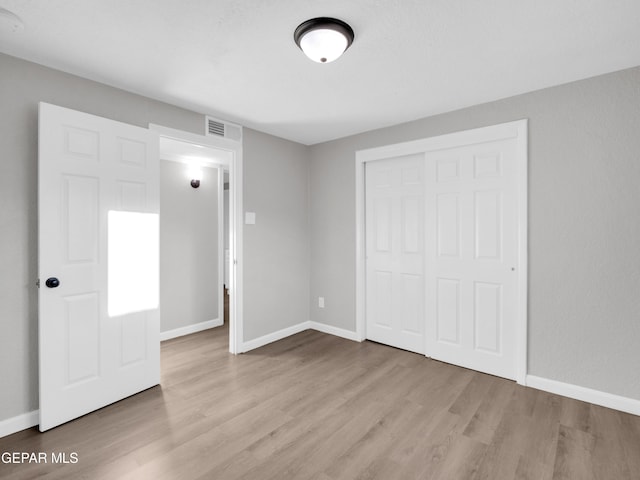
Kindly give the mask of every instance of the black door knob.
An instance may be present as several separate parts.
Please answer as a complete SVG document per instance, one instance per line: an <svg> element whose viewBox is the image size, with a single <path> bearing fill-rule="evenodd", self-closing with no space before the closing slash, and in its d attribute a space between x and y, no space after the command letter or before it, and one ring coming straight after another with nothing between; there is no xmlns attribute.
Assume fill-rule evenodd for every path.
<svg viewBox="0 0 640 480"><path fill-rule="evenodd" d="M59 286L60 284L59 278L51 277L46 280L45 285L49 288L55 288Z"/></svg>

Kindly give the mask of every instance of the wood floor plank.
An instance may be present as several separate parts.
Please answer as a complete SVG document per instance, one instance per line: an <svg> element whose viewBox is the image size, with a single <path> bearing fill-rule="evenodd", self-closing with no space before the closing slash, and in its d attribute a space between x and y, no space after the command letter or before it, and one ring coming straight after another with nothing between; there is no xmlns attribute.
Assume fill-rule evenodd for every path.
<svg viewBox="0 0 640 480"><path fill-rule="evenodd" d="M595 442L592 453L591 464L595 478L629 478L630 474L629 465L626 460L626 454L624 446L623 431L624 430L621 418L616 411L595 405L590 405L590 426L589 431L595 438ZM636 450L636 455L640 455L640 450Z"/></svg>
<svg viewBox="0 0 640 480"><path fill-rule="evenodd" d="M619 418L619 425L621 425L619 433L621 440L626 462L629 468L629 474L640 479L640 417L630 415L620 412L615 412Z"/></svg>
<svg viewBox="0 0 640 480"><path fill-rule="evenodd" d="M592 453L595 446L596 439L593 435L571 427L560 425L558 441L554 467L553 480L558 480L581 479L586 480L597 479L593 467L593 460Z"/></svg>
<svg viewBox="0 0 640 480"><path fill-rule="evenodd" d="M534 418L507 409L496 429L491 443L488 447L475 478L489 480L515 477L521 457L525 453L528 443L528 432L533 428Z"/></svg>
<svg viewBox="0 0 640 480"><path fill-rule="evenodd" d="M425 477L436 480L461 479L474 479L488 447L483 443L462 435L458 435L448 452L433 476L427 471Z"/></svg>
<svg viewBox="0 0 640 480"><path fill-rule="evenodd" d="M0 452L76 452L78 464L22 464L0 463L0 479L74 479L284 480L505 479L540 480L563 479L640 479L640 417L630 415L517 385L513 382L436 361L408 352L370 342L358 343L309 330L239 356L228 354L228 328L222 327L163 342L161 385L41 434L34 428L0 439Z"/></svg>
<svg viewBox="0 0 640 480"><path fill-rule="evenodd" d="M512 397L515 384L510 382L506 382L496 378L492 383L487 393L465 428L463 434L486 444L491 444L493 437L503 415L506 407L510 402Z"/></svg>
<svg viewBox="0 0 640 480"><path fill-rule="evenodd" d="M392 444L402 437L404 431L408 428L415 417L421 413L422 407L409 401L398 400L388 405L388 409L380 420L371 426L359 440L335 459L326 470L326 473L335 478L355 478L362 475L376 461L379 456L384 455L388 452Z"/></svg>
<svg viewBox="0 0 640 480"><path fill-rule="evenodd" d="M524 456L522 456L519 461L515 473L514 480L551 480L553 473L553 465L550 466L536 461Z"/></svg>
<svg viewBox="0 0 640 480"><path fill-rule="evenodd" d="M588 403L571 399L565 397L561 397L562 406L561 408L559 421L564 425L569 426L588 433L590 430L590 404Z"/></svg>
<svg viewBox="0 0 640 480"><path fill-rule="evenodd" d="M474 373L470 381L449 409L450 413L460 415L461 417L471 419L483 401L487 396L489 391L497 379L489 375Z"/></svg>
<svg viewBox="0 0 640 480"><path fill-rule="evenodd" d="M355 480L384 480L398 478L398 475L401 470L401 466L384 456L379 456L377 459L368 465L358 473L358 475L354 477L349 477ZM333 480L334 477L326 477Z"/></svg>
<svg viewBox="0 0 640 480"><path fill-rule="evenodd" d="M433 417L433 421L425 425L426 429L416 436L412 436L405 439L404 458L402 462L402 475L398 478L430 478L441 469L441 465L445 460L447 454L459 437L462 428L460 416L447 411Z"/></svg>
<svg viewBox="0 0 640 480"><path fill-rule="evenodd" d="M384 416L388 409L387 405L377 402L367 402L357 410L347 407L343 415L341 424L320 442L315 444L315 448L302 458L297 458L286 465L268 480L278 480L284 478L295 478L304 479L312 477L317 472L324 471L346 451L352 448L366 434L368 430Z"/></svg>
<svg viewBox="0 0 640 480"><path fill-rule="evenodd" d="M525 441L522 455L534 464L551 465L554 461L556 453L558 434L558 429L562 412L562 398L556 395L545 392L536 392L536 401L532 415L532 418L536 420L531 423Z"/></svg>

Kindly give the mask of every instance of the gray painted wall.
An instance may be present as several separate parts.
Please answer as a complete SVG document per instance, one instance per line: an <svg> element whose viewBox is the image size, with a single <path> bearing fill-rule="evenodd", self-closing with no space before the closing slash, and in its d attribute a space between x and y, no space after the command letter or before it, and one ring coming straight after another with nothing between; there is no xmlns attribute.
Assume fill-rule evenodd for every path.
<svg viewBox="0 0 640 480"><path fill-rule="evenodd" d="M37 138L38 102L42 101L144 127L151 123L202 134L205 126L203 115L5 55L0 53L0 144L3 148L0 163L0 421L38 409L37 308L37 292L35 285L37 274ZM259 212L258 222L275 218L275 222L265 223L258 228L277 227L286 236L293 232L300 232L274 247L271 236L264 244L255 234L257 230L248 232L249 255L245 255L244 274L251 287L245 294L245 302L252 305L245 313L245 330L256 335L273 332L279 328L308 320L308 247L306 206L306 148L274 137L245 129L244 138L249 147L244 151L245 173L249 179L245 184L245 202ZM292 246L293 255L280 254L279 269L266 269L264 264L255 260L282 251L282 245ZM282 216L271 209L280 207L280 201L297 201L304 195L304 203L296 208L304 211L291 216ZM262 293L260 285L288 285L292 283L291 274L300 274L291 293L281 291ZM275 193L276 202L268 183L279 185L286 184L291 193ZM284 299L292 299L293 306L280 307ZM292 167L293 178L287 180L288 170L278 170ZM272 328L268 322L275 316L279 317ZM301 176L305 178L302 187L297 184ZM304 296L297 300L303 285ZM298 240L302 246L292 245Z"/></svg>
<svg viewBox="0 0 640 480"><path fill-rule="evenodd" d="M211 320L218 319L218 289L223 287L218 283L218 168L202 167L203 176L200 187L196 189L192 188L186 174L188 168L185 164L169 161L160 161L160 287L161 331L163 332Z"/></svg>
<svg viewBox="0 0 640 480"><path fill-rule="evenodd" d="M245 128L243 147L244 159L244 210L256 213L256 225L244 225L244 318L244 340L248 341L278 330L309 320L308 161L305 161L309 150L304 146Z"/></svg>
<svg viewBox="0 0 640 480"><path fill-rule="evenodd" d="M322 144L311 147L310 185L311 293L311 320L355 331L355 178L354 159L356 150L422 138L525 118L529 120L529 374L640 399L640 247L640 67L510 98ZM317 296L325 296L326 309L317 308Z"/></svg>

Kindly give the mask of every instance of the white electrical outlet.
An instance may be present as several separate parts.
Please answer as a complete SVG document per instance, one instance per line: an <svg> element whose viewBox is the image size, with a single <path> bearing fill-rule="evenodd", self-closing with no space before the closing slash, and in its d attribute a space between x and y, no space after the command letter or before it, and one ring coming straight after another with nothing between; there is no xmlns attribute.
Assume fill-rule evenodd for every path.
<svg viewBox="0 0 640 480"><path fill-rule="evenodd" d="M325 306L325 301L324 297L318 297L318 307L320 308L324 308Z"/></svg>

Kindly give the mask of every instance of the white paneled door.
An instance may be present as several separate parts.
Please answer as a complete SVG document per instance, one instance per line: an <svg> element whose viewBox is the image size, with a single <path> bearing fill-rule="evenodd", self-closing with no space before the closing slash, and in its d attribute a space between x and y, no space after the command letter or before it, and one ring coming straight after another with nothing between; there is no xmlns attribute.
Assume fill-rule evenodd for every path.
<svg viewBox="0 0 640 480"><path fill-rule="evenodd" d="M366 318L367 338L376 341L415 352L424 354L424 154L369 162L366 166L366 249L367 263Z"/></svg>
<svg viewBox="0 0 640 480"><path fill-rule="evenodd" d="M382 343L424 354L435 359L515 380L524 369L515 356L523 351L519 328L519 283L527 279L518 277L521 235L519 220L519 161L523 143L521 129L507 124L363 152L365 171L365 318L366 338Z"/></svg>
<svg viewBox="0 0 640 480"><path fill-rule="evenodd" d="M158 170L158 137L148 130L55 106L41 103L39 115L39 310L40 431L46 430L148 388L159 384L158 235L159 193Z"/></svg>
<svg viewBox="0 0 640 480"><path fill-rule="evenodd" d="M515 349L516 302L517 298L516 273L518 239L516 181L515 140L507 139L426 153L426 222L427 227L426 284L427 321L426 340L426 353L433 358L514 380L516 372Z"/></svg>

